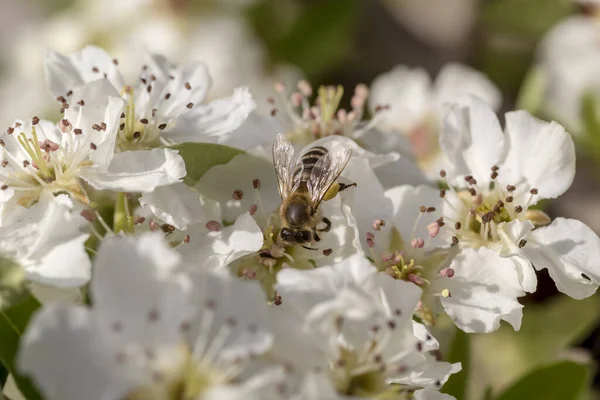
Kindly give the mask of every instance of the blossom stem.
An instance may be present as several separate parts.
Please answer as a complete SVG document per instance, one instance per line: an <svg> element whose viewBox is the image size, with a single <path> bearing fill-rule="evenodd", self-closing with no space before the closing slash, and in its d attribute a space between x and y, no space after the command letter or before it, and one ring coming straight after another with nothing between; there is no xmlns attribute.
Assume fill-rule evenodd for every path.
<svg viewBox="0 0 600 400"><path fill-rule="evenodd" d="M116 197L115 204L115 210L113 220L113 228L115 233L118 233L122 231L126 233L134 233L134 228L130 216L128 212L128 204L126 204L128 200L125 193L118 193Z"/></svg>

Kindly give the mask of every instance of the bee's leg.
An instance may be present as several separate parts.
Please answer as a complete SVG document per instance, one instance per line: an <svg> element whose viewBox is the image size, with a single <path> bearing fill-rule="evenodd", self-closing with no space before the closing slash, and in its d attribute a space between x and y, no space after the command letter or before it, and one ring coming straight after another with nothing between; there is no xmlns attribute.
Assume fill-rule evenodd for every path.
<svg viewBox="0 0 600 400"><path fill-rule="evenodd" d="M349 184L339 183L339 187L338 192L341 192L351 187L357 187L357 185L358 184L354 183Z"/></svg>
<svg viewBox="0 0 600 400"><path fill-rule="evenodd" d="M324 228L316 230L319 232L329 232L331 228L331 222L328 218L324 217L322 217L322 223L323 221L326 225Z"/></svg>
<svg viewBox="0 0 600 400"><path fill-rule="evenodd" d="M321 239L319 235L315 232L313 232L313 237L316 242L319 242Z"/></svg>

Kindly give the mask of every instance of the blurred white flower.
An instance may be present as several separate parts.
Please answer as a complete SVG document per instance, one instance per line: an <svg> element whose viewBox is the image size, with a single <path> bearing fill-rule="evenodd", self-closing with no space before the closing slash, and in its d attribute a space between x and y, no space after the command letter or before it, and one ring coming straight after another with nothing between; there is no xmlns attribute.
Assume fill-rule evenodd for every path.
<svg viewBox="0 0 600 400"><path fill-rule="evenodd" d="M395 281L388 276L378 273L368 260L359 255L355 255L333 266L320 268L312 271L282 270L278 277L277 289L281 296L282 304L272 312L275 319L287 322L277 324L274 346L270 354L285 365L290 372L287 385L293 399L325 398L337 399L363 397L371 398L414 391L422 388L439 389L451 374L460 371L460 364L436 362L427 352L437 349L437 342L422 326L412 321L412 316L421 295L420 289L411 283Z"/></svg>
<svg viewBox="0 0 600 400"><path fill-rule="evenodd" d="M357 85L351 98L351 111L339 108L344 92L343 86L322 86L318 88L317 92L313 94L313 89L309 82L303 80L297 83L295 90L291 93L287 93L287 86L281 82L275 83L275 91L278 97L270 99L273 105L272 115L276 115L288 139L294 143L295 147L301 148L316 140L333 135L345 136L354 139L358 138L377 123L376 119L369 121L363 121L363 115L365 106L369 93L367 86L363 84Z"/></svg>
<svg viewBox="0 0 600 400"><path fill-rule="evenodd" d="M66 109L64 118L56 125L35 117L30 121L14 123L0 138L2 147L2 167L0 171L2 212L5 216L16 205L28 207L35 203L44 191L55 194L66 192L76 201L87 205L90 201L80 180L85 181L95 188L130 192L144 192L151 191L158 186L172 184L185 176L185 164L175 150L161 149L115 154L114 149L123 102L120 98L111 97L112 88L104 79L90 83L72 93L80 103Z"/></svg>
<svg viewBox="0 0 600 400"><path fill-rule="evenodd" d="M400 65L376 78L372 83L369 104L370 112L377 112L377 127L380 132L373 132L374 138L364 137L367 147L376 152L395 150L405 153L412 153L418 164L429 178L434 178L444 165L444 159L439 147L439 139L443 118L447 110L447 104L461 95L472 94L480 97L497 111L501 105L501 94L492 82L482 73L461 64L446 64L433 83L427 72L421 68L411 68ZM389 165L387 169L397 169L396 165ZM391 187L385 181L384 186ZM396 182L392 187L400 183Z"/></svg>
<svg viewBox="0 0 600 400"><path fill-rule="evenodd" d="M271 390L270 386L279 379L277 370L259 365L252 360L270 349L273 338L267 327L267 310L263 295L257 285L199 271L189 275L175 272L180 266L179 255L166 247L160 235L149 234L136 239L131 237L113 238L103 243L95 261L95 272L91 287L93 308L62 304L48 305L35 315L22 339L18 363L21 370L32 376L48 399L84 399L129 398L162 399L185 394L190 398L214 399L265 398L262 390Z"/></svg>
<svg viewBox="0 0 600 400"><path fill-rule="evenodd" d="M43 193L37 203L27 209L18 206L12 210L0 228L0 253L16 262L25 270L27 279L35 282L63 288L68 287L82 286L89 281L91 274L91 263L83 246L89 235L83 232L85 221L79 214L70 199L65 195L54 196L50 193Z"/></svg>
<svg viewBox="0 0 600 400"><path fill-rule="evenodd" d="M138 83L134 85L125 85L124 80L118 69L118 61L99 48L88 46L79 52L67 56L50 51L46 61L46 69L50 90L64 104L79 100L72 98L72 91L90 82L101 79L107 79L114 87L114 96L122 95L126 103L120 122L117 146L121 151L153 148L167 144L185 142L217 142L241 125L255 105L247 88L237 88L231 98L217 100L207 104L201 104L212 84L204 63L194 62L171 68L164 57L152 54L147 54Z"/></svg>
<svg viewBox="0 0 600 400"><path fill-rule="evenodd" d="M552 28L542 40L538 49L538 62L542 77L542 93L541 100L542 112L564 124L573 134L580 134L583 128L581 106L583 95L588 92L600 95L600 77L597 72L600 67L600 44L598 40L600 33L600 24L596 17L581 15L570 17L562 21Z"/></svg>
<svg viewBox="0 0 600 400"><path fill-rule="evenodd" d="M542 199L556 198L567 190L573 181L575 170L575 152L572 138L560 125L537 120L524 111L510 112L505 115L506 125L504 133L493 111L482 101L474 97L462 98L446 117L444 130L440 141L443 150L449 161L449 170L441 172L449 187L444 193L443 219L446 225L439 234L450 238L459 248L490 249L488 253L465 252L455 259L456 269L469 268L470 263L480 264L482 257L490 258L492 253L512 260L521 288L529 293L535 291L537 282L534 269L547 269L560 291L578 299L589 296L595 292L600 281L600 271L594 259L600 255L600 238L580 221L559 218L553 221L542 211L529 208ZM508 286L498 282L499 290L517 293L512 283Z"/></svg>
<svg viewBox="0 0 600 400"><path fill-rule="evenodd" d="M478 10L478 2L474 0L426 0L422 1L402 0L380 0L401 24L418 38L438 47L451 49L461 45L468 39L477 20Z"/></svg>

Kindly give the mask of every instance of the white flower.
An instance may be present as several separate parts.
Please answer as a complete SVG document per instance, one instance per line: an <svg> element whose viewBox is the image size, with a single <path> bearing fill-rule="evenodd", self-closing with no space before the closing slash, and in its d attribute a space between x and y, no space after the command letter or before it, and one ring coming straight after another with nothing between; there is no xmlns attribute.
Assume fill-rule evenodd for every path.
<svg viewBox="0 0 600 400"><path fill-rule="evenodd" d="M207 273L183 274L174 271L180 266L178 255L164 245L161 236L149 234L138 239L130 237L114 238L103 243L95 261L95 273L91 286L93 308L62 304L48 305L35 315L22 339L18 361L19 369L32 376L48 399L106 399L125 398L164 399L184 393L187 398L204 399L264 398L261 392L278 379L277 371L256 365L250 358L259 356L271 347L272 336L266 329L266 306L263 295L257 285Z"/></svg>
<svg viewBox="0 0 600 400"><path fill-rule="evenodd" d="M600 78L597 73L600 63L600 49L597 42L597 38L600 33L600 28L597 18L589 16L582 15L567 18L552 28L542 40L538 49L538 63L542 76L542 92L541 99L543 112L561 122L576 134L581 132L582 128L581 102L584 94L588 92L596 94L600 93Z"/></svg>
<svg viewBox="0 0 600 400"><path fill-rule="evenodd" d="M314 95L312 87L307 81L299 81L296 90L287 97L285 84L279 82L275 84L275 89L278 95L278 99L272 99L274 106L272 114L277 115L288 139L294 143L295 147L301 148L318 139L334 135L342 135L353 139L358 137L378 123L376 119L367 122L362 120L364 109L369 93L367 86L363 84L357 85L350 101L352 109L348 111L339 107L344 93L342 85L334 86L320 86Z"/></svg>
<svg viewBox="0 0 600 400"><path fill-rule="evenodd" d="M355 224L349 207L342 202L339 196L328 201L323 201L320 206L322 214L332 222L331 231L320 234L321 239L313 248L318 250L309 250L297 245L284 247L278 238L280 228L279 215L279 208L282 203L277 187L276 177L271 157L263 151L256 151L254 155L247 153L236 156L229 163L215 166L205 173L194 189L211 199L215 199L221 204L222 216L221 225L228 225L235 221L240 220L240 216L249 213L260 228L263 241L260 251L242 259L231 266L236 274L256 279L264 283L270 288L274 282L276 273L284 266L299 268L311 268L315 265L326 265L356 252L355 241ZM244 232L255 234L250 221L244 218ZM327 143L315 142L315 145L327 145Z"/></svg>
<svg viewBox="0 0 600 400"><path fill-rule="evenodd" d="M456 248L450 247L451 239L444 240L440 232L448 222L439 216L444 201L440 197L440 191L427 186L414 187L405 185L386 190L370 200L375 206L371 215L372 221L361 221L358 215L360 238L363 248L378 270L386 273L395 279L412 282L423 290L416 314L425 324L434 325L443 305L455 324L465 331L491 331L498 328L500 319L504 319L512 323L516 330L520 328L521 307L516 298L524 295L510 260L497 258L490 250L492 258L481 256L481 262L462 267L458 265L461 259L455 260ZM494 284L502 281L505 285L505 291L494 290ZM507 272L504 268L507 262L510 268ZM385 201L394 209L389 211ZM450 304L457 304L452 310ZM483 323L477 325L476 320Z"/></svg>
<svg viewBox="0 0 600 400"><path fill-rule="evenodd" d="M56 197L50 193L43 193L38 202L28 209L18 206L10 213L9 218L0 228L0 253L10 258L19 264L25 271L28 279L35 282L60 287L68 287L81 286L89 281L91 274L91 263L84 247L84 243L90 235L81 231L86 222L74 209L73 204L66 195L60 195Z"/></svg>
<svg viewBox="0 0 600 400"><path fill-rule="evenodd" d="M68 104L79 100L69 95L72 91L88 82L106 78L114 87L114 93L121 93L126 103L124 111L120 118L117 148L123 151L154 148L165 144L187 142L217 142L241 125L255 105L247 88L238 88L230 98L220 99L207 104L201 104L211 86L211 82L206 66L199 62L191 62L178 67L171 67L163 56L151 54L147 55L139 80L136 84L126 85L118 69L118 61L99 48L87 45L83 50L67 56L52 51L48 53L46 64L48 83L51 91L62 102Z"/></svg>
<svg viewBox="0 0 600 400"><path fill-rule="evenodd" d="M282 304L274 312L274 316L286 322L275 325L277 334L271 355L282 362L292 373L288 381L294 399L375 397L410 392L423 388L439 389L451 374L460 370L460 366L435 361L426 352L437 349L437 342L422 326L412 321L412 316L422 291L411 283L395 281L384 274L379 274L363 256L355 255L335 265L310 271L284 270L278 276L277 290L281 293ZM315 390L322 395L310 397Z"/></svg>
<svg viewBox="0 0 600 400"><path fill-rule="evenodd" d="M473 97L463 99L447 116L445 128L441 138L441 146L449 160L449 169L444 172L449 188L445 191L443 216L445 225L440 234L451 238L461 249L470 248L477 249L486 247L499 257L507 257L512 260L522 289L532 293L536 287L536 277L532 265L537 269L548 269L559 290L577 299L589 296L597 290L600 272L594 259L600 252L600 239L584 224L576 220L558 219L553 221L541 211L528 208L543 199L556 198L567 190L573 180L575 171L575 152L572 138L560 125L537 120L524 111L506 113L506 125L504 133L495 115L482 101ZM475 252L466 252L458 262L461 266L477 261Z"/></svg>
<svg viewBox="0 0 600 400"><path fill-rule="evenodd" d="M0 175L1 189L0 201L12 205L16 204L28 207L37 201L43 192L56 193L66 192L82 204L89 204L89 199L80 181L85 181L96 189L104 189L128 192L142 192L151 191L156 187L176 182L185 176L185 164L175 150L163 149L115 154L114 149L123 101L110 95L110 86L103 80L90 83L74 93L81 105L67 109L64 118L56 125L35 117L31 121L14 123L0 138L2 147ZM4 206L3 215L12 208Z"/></svg>
<svg viewBox="0 0 600 400"><path fill-rule="evenodd" d="M426 71L421 68L410 68L400 65L376 78L372 83L369 107L372 112L377 111L378 127L383 133L377 139L364 139L373 151L407 150L413 153L420 167L431 178L443 167L444 161L439 148L438 139L441 129L441 123L446 111L445 104L464 94L474 94L485 100L494 110L501 106L501 94L491 81L481 73L461 64L449 64L442 68L434 83ZM384 186L390 187L402 183L397 181L390 185L384 182ZM397 166L391 165L387 168L397 170Z"/></svg>

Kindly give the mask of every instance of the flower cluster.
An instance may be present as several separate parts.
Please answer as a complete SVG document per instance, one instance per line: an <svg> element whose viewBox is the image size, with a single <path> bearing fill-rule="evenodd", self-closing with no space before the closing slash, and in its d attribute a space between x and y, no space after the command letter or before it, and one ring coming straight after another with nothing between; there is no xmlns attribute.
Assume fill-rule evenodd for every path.
<svg viewBox="0 0 600 400"><path fill-rule="evenodd" d="M282 83L275 84L270 115L259 114L247 87L236 88L232 96L204 103L212 79L201 61L174 67L163 56L147 54L136 81L126 81L119 71L119 62L95 46L73 54L48 53L46 60L47 83L63 114L56 123L33 116L14 122L1 137L0 255L21 266L28 287L80 288L80 299L68 302L42 301L19 342L16 372L30 377L45 398L66 400L95 399L449 399L442 385L462 368L460 364L447 362L432 329L444 314L464 332L492 332L505 320L518 331L523 317L519 298L537 290L536 270L547 269L558 290L578 300L592 295L600 283L600 238L580 221L550 217L540 206L540 200L557 198L568 189L575 175L575 149L570 135L557 123L538 120L524 111L507 112L503 128L494 111L500 104L499 92L483 75L459 65L448 65L433 84L424 72L400 67L376 79L372 86L358 85L350 99L351 110L341 109L343 88L334 86L315 89L303 80L291 94Z"/></svg>

